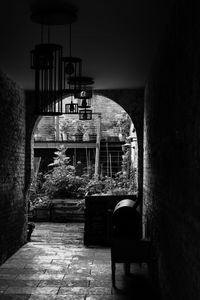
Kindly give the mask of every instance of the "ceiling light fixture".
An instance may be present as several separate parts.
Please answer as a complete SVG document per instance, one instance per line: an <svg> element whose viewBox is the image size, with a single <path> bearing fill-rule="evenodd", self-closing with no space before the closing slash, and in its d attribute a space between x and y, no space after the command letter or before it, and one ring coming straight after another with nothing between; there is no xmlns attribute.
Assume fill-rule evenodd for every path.
<svg viewBox="0 0 200 300"><path fill-rule="evenodd" d="M72 84L75 88L76 92L75 92L74 96L78 101L79 115L79 119L82 120L91 120L92 118L92 110L87 109L91 107L92 89L91 85L95 84L93 78L89 77L80 76L75 78L73 76L70 80L70 84Z"/></svg>
<svg viewBox="0 0 200 300"><path fill-rule="evenodd" d="M31 18L32 21L41 25L41 43L35 46L34 50L31 51L31 68L35 70L35 88L36 106L36 110L37 114L42 115L61 115L63 112L62 102L64 89L63 88L63 67L70 74L69 67L71 62L70 60L66 66L65 58L63 61L63 46L56 44L50 42L50 26L71 24L73 22L77 19L76 13L76 9L70 5L69 7L61 8L51 8L46 10L38 11L37 10L32 13ZM44 42L44 30L47 26L48 35L47 42Z"/></svg>
<svg viewBox="0 0 200 300"><path fill-rule="evenodd" d="M62 115L63 113L70 114L79 114L79 118L83 120L87 120L92 118L92 110L87 109L91 107L92 89L91 85L93 85L95 81L91 78L82 76L82 59L72 56L71 33L71 25L77 18L77 9L71 5L63 7L51 7L48 9L37 10L36 8L32 13L31 18L32 21L41 25L41 43L36 45L34 49L31 52L31 68L35 70L35 86L36 108L36 113L40 115ZM69 56L63 56L63 46L50 42L50 26L63 25L69 25L69 38L68 42L69 48ZM70 102L66 104L63 112L63 98L68 96L71 97ZM45 33L47 29L47 41L45 41Z"/></svg>

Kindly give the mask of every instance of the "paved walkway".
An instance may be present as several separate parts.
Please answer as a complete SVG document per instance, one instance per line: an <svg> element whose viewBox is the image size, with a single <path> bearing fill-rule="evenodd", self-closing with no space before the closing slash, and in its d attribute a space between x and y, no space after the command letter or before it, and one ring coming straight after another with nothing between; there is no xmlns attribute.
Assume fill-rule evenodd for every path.
<svg viewBox="0 0 200 300"><path fill-rule="evenodd" d="M63 299L72 300L128 300L130 299L139 300L150 298L156 299L151 290L147 278L147 271L145 265L141 267L136 265L132 266L132 270L133 276L128 278L123 275L123 265L119 264L117 266L116 280L117 290L112 288L111 282L110 249L102 248L87 248L83 246L83 223L77 223L62 224L54 223L37 223L30 242L25 245L0 267L0 300L59 300Z"/></svg>

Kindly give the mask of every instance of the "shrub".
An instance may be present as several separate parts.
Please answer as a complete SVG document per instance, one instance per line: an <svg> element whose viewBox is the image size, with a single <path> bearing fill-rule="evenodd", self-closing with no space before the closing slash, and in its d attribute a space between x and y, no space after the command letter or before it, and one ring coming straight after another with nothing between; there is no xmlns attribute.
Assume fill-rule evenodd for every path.
<svg viewBox="0 0 200 300"><path fill-rule="evenodd" d="M69 165L63 165L55 167L54 166L53 170L44 175L44 177L45 181L42 188L45 194L46 194L51 198L58 197L65 198L63 197L72 198L80 198L84 197L84 189L85 183L84 179L80 177L75 175L75 169L73 166Z"/></svg>
<svg viewBox="0 0 200 300"><path fill-rule="evenodd" d="M85 187L87 182L85 177L80 176L76 176L76 171L75 167L69 164L70 162L69 158L65 155L66 147L61 147L55 152L56 156L53 163L51 164L52 168L49 172L44 175L44 183L42 187L43 192L51 198L58 198L56 197L65 198L83 198L85 194Z"/></svg>
<svg viewBox="0 0 200 300"><path fill-rule="evenodd" d="M127 180L126 175L121 172L118 172L115 178L108 177L106 176L99 179L94 178L89 181L86 187L86 191L88 195L92 195L99 194L104 195L102 194L111 195L124 195L131 194L136 191L135 190L135 185L133 181L129 179L130 180Z"/></svg>

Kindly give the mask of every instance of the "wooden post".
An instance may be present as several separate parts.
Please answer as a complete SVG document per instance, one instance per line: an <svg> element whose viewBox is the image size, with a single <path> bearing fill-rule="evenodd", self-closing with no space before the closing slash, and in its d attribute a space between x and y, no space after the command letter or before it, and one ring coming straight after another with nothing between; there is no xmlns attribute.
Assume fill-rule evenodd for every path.
<svg viewBox="0 0 200 300"><path fill-rule="evenodd" d="M87 173L88 175L89 169L89 162L88 155L88 151L87 147L85 148L86 152L86 161Z"/></svg>
<svg viewBox="0 0 200 300"><path fill-rule="evenodd" d="M108 144L108 140L106 143L106 150L107 164L107 177L109 177L109 157Z"/></svg>
<svg viewBox="0 0 200 300"><path fill-rule="evenodd" d="M109 155L110 169L110 176L112 179L112 161L111 154Z"/></svg>
<svg viewBox="0 0 200 300"><path fill-rule="evenodd" d="M59 123L59 116L55 116L55 131L56 129L55 140L58 141L59 141L60 137L58 136L60 136Z"/></svg>
<svg viewBox="0 0 200 300"><path fill-rule="evenodd" d="M77 157L76 152L76 148L74 148L73 164L75 168L76 166Z"/></svg>
<svg viewBox="0 0 200 300"><path fill-rule="evenodd" d="M95 164L95 174L94 174L97 179L99 176L99 168L100 152L100 148L101 132L101 114L98 114L97 121L97 132L96 143L96 147Z"/></svg>

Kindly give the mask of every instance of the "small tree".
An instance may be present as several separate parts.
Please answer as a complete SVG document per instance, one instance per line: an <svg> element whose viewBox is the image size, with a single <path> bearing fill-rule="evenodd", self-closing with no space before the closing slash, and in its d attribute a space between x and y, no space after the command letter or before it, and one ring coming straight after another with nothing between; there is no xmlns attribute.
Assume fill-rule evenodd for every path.
<svg viewBox="0 0 200 300"><path fill-rule="evenodd" d="M54 167L48 173L44 175L45 181L43 185L43 191L51 198L58 197L65 198L63 197L70 198L83 198L85 193L85 189L84 188L86 184L85 179L81 177L76 176L75 167L69 164L70 162L70 158L66 156L65 151L66 153L66 149L63 145L55 152L56 156L54 158L54 162L49 166Z"/></svg>

